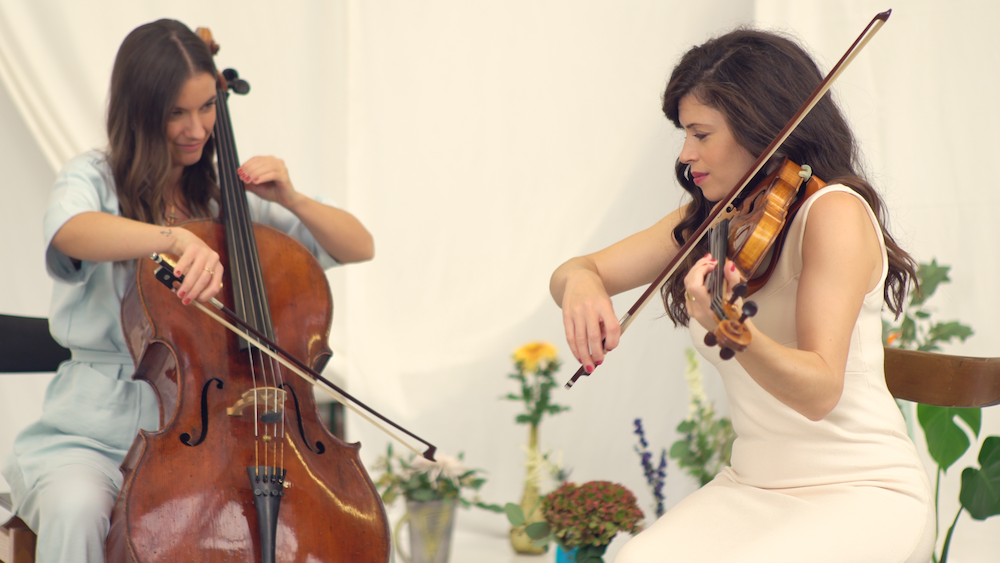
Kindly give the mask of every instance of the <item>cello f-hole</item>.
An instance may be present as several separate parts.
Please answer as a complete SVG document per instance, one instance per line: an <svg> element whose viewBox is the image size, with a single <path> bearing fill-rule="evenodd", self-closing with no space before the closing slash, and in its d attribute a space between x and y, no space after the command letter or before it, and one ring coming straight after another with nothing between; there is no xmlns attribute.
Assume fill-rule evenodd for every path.
<svg viewBox="0 0 1000 563"><path fill-rule="evenodd" d="M189 442L191 437L189 433L184 433L179 436L180 441L186 445L193 447L202 443L207 435L208 421L208 393L210 384L216 382L216 389L222 389L224 385L223 381L217 378L210 378L203 386L201 401L201 409L202 427L201 434L197 440L193 443Z"/></svg>
<svg viewBox="0 0 1000 563"><path fill-rule="evenodd" d="M279 387L287 390L291 395L294 401L298 428L303 441L312 452L318 454L316 455L323 454L326 450L325 445L320 441L315 441L315 447L306 436L301 414L298 398L292 387L286 383L282 383Z"/></svg>

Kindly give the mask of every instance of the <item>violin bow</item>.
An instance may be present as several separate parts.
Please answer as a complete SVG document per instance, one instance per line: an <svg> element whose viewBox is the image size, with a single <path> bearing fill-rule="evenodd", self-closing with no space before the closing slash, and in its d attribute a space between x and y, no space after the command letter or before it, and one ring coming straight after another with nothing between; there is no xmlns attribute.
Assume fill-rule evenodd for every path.
<svg viewBox="0 0 1000 563"><path fill-rule="evenodd" d="M291 371L316 387L324 391L336 400L415 453L431 461L435 461L436 446L407 430L357 399L289 353L241 318L237 313L228 308L214 297L210 302L213 306L224 313L236 324L247 332L241 330L215 313L198 301L191 302L214 320L241 337ZM150 258L160 266L154 276L172 291L183 282L184 276L174 276L174 266L164 257L154 252ZM358 406L387 424L428 447L426 451L420 452L406 441L354 406Z"/></svg>
<svg viewBox="0 0 1000 563"><path fill-rule="evenodd" d="M891 13L891 9L875 16L813 92L806 100L736 185L723 200L721 205L715 205L706 219L681 247L673 258L628 311L619 320L622 335L650 300L653 294L658 292L668 279L693 250L695 245L702 239L708 229L716 220L723 210L728 210L734 201L820 100L828 91L832 85L888 19ZM582 365L565 385L566 390L572 388L579 378L590 375Z"/></svg>

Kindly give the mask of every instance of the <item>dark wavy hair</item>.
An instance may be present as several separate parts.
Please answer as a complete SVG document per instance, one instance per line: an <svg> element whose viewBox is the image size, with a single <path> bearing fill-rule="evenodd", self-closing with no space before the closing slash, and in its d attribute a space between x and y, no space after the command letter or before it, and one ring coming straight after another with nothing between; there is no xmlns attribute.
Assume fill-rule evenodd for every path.
<svg viewBox="0 0 1000 563"><path fill-rule="evenodd" d="M721 112L737 142L752 155L760 155L824 78L815 63L801 47L785 37L752 29L738 29L688 50L672 72L663 95L663 113L680 129L678 102L685 96L692 95L701 103ZM827 182L845 184L864 198L878 219L888 252L889 271L884 288L885 302L896 315L900 313L909 284L917 279L914 260L898 246L886 228L887 220L881 198L861 172L859 152L852 131L828 92L774 155L775 163L786 157L799 164L810 164L815 175ZM678 244L683 244L708 216L714 203L706 199L697 185L684 176L685 165L678 160L675 166L677 180L693 199L680 223L671 233ZM684 303L684 276L696 259L708 252L708 243L703 239L698 248L663 286L661 293L667 313L674 323L687 326L689 319Z"/></svg>
<svg viewBox="0 0 1000 563"><path fill-rule="evenodd" d="M162 19L133 29L124 40L117 54L112 72L107 119L109 143L107 156L113 175L122 216L147 223L157 223L165 217L165 187L171 162L166 136L167 121L187 79L204 72L216 77L217 73L212 56L203 40L178 21ZM209 202L218 199L219 190L214 165L214 137L210 137L204 147L200 161L184 169L181 182L184 198L193 216L211 216Z"/></svg>

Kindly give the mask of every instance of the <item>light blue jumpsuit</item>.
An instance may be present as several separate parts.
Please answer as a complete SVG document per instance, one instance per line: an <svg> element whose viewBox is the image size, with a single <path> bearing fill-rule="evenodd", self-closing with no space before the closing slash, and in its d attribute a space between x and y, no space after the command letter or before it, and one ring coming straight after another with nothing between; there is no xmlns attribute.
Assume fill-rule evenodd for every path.
<svg viewBox="0 0 1000 563"><path fill-rule="evenodd" d="M57 178L44 220L47 271L55 281L50 313L50 331L55 340L72 351L72 359L62 364L46 392L41 419L20 433L1 470L10 485L15 512L39 535L36 559L39 563L103 563L104 545L109 528L110 512L123 480L118 468L140 429L157 430L160 411L153 391L147 383L131 381L134 367L125 342L120 317L121 301L127 287L134 282L134 264L83 262L79 267L50 244L55 234L71 217L90 210L120 215L112 174L103 154L92 150L69 161ZM247 193L253 220L277 228L303 243L325 269L338 264L318 244L302 223L287 209Z"/></svg>

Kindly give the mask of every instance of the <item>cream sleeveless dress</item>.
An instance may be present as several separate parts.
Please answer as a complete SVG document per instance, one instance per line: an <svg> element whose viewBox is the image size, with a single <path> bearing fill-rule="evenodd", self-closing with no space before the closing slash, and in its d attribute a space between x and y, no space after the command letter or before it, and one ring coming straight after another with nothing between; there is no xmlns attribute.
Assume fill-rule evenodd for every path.
<svg viewBox="0 0 1000 563"><path fill-rule="evenodd" d="M704 329L696 322L690 323L693 342L701 355L719 370L727 392L732 422L738 436L733 447L732 464L707 485L684 499L620 550L615 563L666 562L927 563L933 550L934 520L932 496L926 473L884 379L881 313L887 266L884 241L874 215L866 205L882 246L883 265L880 283L867 294L852 334L842 398L826 419L814 423L776 399L757 384L735 360L720 361L718 349L703 345ZM795 323L797 289L802 266L802 240L811 205L821 196L836 191L858 194L840 185L824 188L805 201L790 227L785 246L770 281L751 298L760 306L754 325L777 342L794 349L797 345Z"/></svg>

